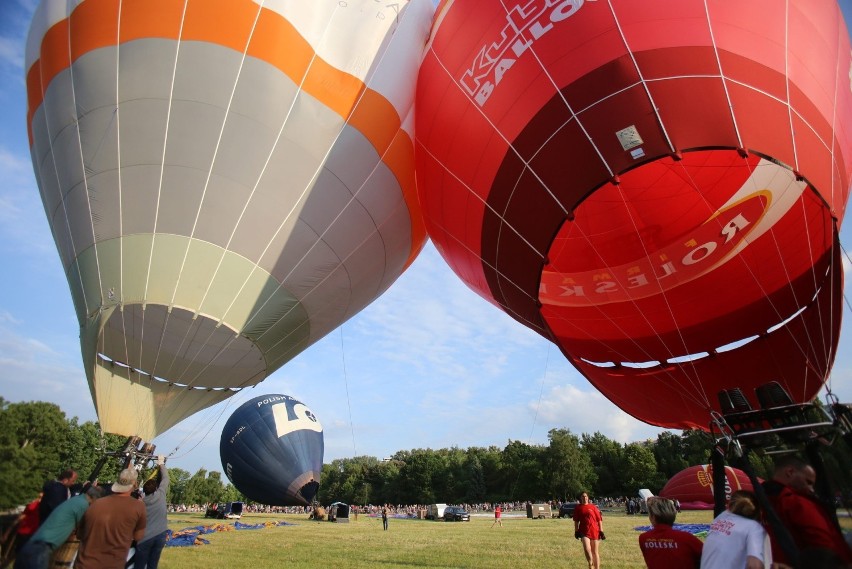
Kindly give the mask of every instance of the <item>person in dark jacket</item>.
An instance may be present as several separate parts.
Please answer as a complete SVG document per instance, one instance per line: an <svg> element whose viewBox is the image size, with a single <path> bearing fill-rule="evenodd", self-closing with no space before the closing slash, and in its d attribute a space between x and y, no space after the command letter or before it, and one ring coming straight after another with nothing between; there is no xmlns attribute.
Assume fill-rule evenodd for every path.
<svg viewBox="0 0 852 569"><path fill-rule="evenodd" d="M71 497L71 493L70 488L77 482L78 473L71 468L62 472L57 479L45 483L42 490L43 495L39 505L39 522L43 524L52 511L62 503Z"/></svg>

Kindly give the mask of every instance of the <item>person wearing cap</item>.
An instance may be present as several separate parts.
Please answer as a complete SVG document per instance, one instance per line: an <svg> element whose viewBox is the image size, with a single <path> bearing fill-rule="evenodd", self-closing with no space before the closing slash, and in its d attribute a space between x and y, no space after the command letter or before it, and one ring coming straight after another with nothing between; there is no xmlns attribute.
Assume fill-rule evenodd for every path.
<svg viewBox="0 0 852 569"><path fill-rule="evenodd" d="M52 555L72 534L91 504L103 496L106 491L98 486L91 486L85 493L71 498L54 509L51 514L32 536L18 553L14 566L18 569L47 569Z"/></svg>
<svg viewBox="0 0 852 569"><path fill-rule="evenodd" d="M146 510L143 502L131 496L131 492L138 488L138 472L132 467L121 471L117 481L111 486L112 494L97 501L86 512L82 521L80 534L81 542L80 550L75 565L75 569L124 569L128 553L133 541L140 541L144 535L147 521Z"/></svg>
<svg viewBox="0 0 852 569"><path fill-rule="evenodd" d="M169 479L164 456L157 456L158 477L147 480L143 485L144 495L143 501L145 505L147 516L147 523L144 537L138 542L134 562L135 569L157 569L161 553L166 543L168 535L167 506L167 493L169 485Z"/></svg>

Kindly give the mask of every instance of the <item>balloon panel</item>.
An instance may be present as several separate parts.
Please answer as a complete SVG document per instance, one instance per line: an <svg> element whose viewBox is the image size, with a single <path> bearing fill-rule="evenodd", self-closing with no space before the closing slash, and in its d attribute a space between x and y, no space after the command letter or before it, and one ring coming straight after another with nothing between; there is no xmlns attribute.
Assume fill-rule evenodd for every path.
<svg viewBox="0 0 852 569"><path fill-rule="evenodd" d="M220 455L225 473L236 488L251 500L270 505L309 505L318 489L322 468L324 447L322 426L312 411L302 403L287 395L271 394L257 397L243 404L231 415L223 429L220 442Z"/></svg>
<svg viewBox="0 0 852 569"><path fill-rule="evenodd" d="M660 492L661 497L679 501L683 509L714 509L713 471L711 465L697 465L685 469L673 476L666 484ZM746 473L741 470L726 465L725 469L725 485L726 501L730 498L731 493L740 490L753 491L753 486Z"/></svg>
<svg viewBox="0 0 852 569"><path fill-rule="evenodd" d="M554 341L581 372L610 399L639 419L670 428L706 427L720 390L740 386L753 401L752 387L778 379L799 402L813 399L829 374L839 335L842 282L836 234L847 203L852 165L849 38L837 5L764 0L744 6L721 1L587 2L580 0L502 5L471 0L442 4L420 73L417 102L417 177L426 226L439 251L471 288L521 322Z"/></svg>
<svg viewBox="0 0 852 569"><path fill-rule="evenodd" d="M434 8L428 0L386 6L368 2L315 2L191 1L44 0L35 13L27 45L28 124L34 168L47 215L68 280L80 324L84 363L103 429L151 439L190 414L264 378L373 301L394 282L420 251L426 238L414 187L411 111L417 70ZM195 390L191 395L151 397L152 393ZM116 362L130 371L112 385ZM111 422L123 413L137 416L138 420Z"/></svg>

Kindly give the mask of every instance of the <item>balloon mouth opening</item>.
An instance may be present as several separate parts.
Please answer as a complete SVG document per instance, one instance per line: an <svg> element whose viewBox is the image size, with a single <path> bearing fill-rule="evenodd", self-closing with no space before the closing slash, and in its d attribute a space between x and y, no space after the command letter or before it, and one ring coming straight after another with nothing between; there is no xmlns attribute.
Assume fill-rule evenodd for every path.
<svg viewBox="0 0 852 569"><path fill-rule="evenodd" d="M319 487L319 482L315 481L311 481L303 486L298 492L306 501L306 503L311 503L316 495L318 491Z"/></svg>

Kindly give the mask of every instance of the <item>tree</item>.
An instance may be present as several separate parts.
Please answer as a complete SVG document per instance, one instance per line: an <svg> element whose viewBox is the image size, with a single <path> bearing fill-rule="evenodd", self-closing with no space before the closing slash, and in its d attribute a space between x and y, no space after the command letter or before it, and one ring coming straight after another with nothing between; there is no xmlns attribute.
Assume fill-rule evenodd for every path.
<svg viewBox="0 0 852 569"><path fill-rule="evenodd" d="M189 480L184 488L186 503L194 504L202 504L221 502L225 493L225 488L221 478L221 473L214 471L208 472L202 468L197 471Z"/></svg>
<svg viewBox="0 0 852 569"><path fill-rule="evenodd" d="M496 501L509 500L532 500L543 499L549 494L548 485L545 481L544 470L546 459L546 447L539 445L534 446L518 441L510 441L504 449L502 462L508 485L503 495L494 497Z"/></svg>
<svg viewBox="0 0 852 569"><path fill-rule="evenodd" d="M405 463L396 457L401 453L397 453L392 460L380 462L370 469L368 479L371 489L364 503L384 504L385 503L401 503L401 497L402 493L401 488L401 471L404 467Z"/></svg>
<svg viewBox="0 0 852 569"><path fill-rule="evenodd" d="M475 457L480 463L482 467L485 488L484 501L497 501L496 496L505 495L508 486L505 482L506 478L503 467L503 457L502 450L493 445L489 447L472 447L468 449L467 453L469 457Z"/></svg>
<svg viewBox="0 0 852 569"><path fill-rule="evenodd" d="M104 453L118 450L125 445L127 438L122 436L102 432L98 423L89 421L78 426L76 417L68 421L69 453L67 459L67 463L72 465L78 472L81 480L87 480L94 472L97 465ZM103 468L97 474L96 479L100 481L115 480L123 466L123 462L117 458L110 458L104 462Z"/></svg>
<svg viewBox="0 0 852 569"><path fill-rule="evenodd" d="M661 488L665 481L658 471L656 461L649 444L637 443L632 443L624 446L624 461L623 465L624 481L628 495L635 495L640 488L651 488L656 494Z"/></svg>
<svg viewBox="0 0 852 569"><path fill-rule="evenodd" d="M486 500L486 492L485 473L479 457L475 454L469 455L466 462L467 472L467 481L465 493L462 500L466 503L478 503Z"/></svg>
<svg viewBox="0 0 852 569"><path fill-rule="evenodd" d="M684 430L682 434L683 444L683 456L688 466L704 464L708 464L710 459L710 450L714 442L713 438L707 432L696 429Z"/></svg>
<svg viewBox="0 0 852 569"><path fill-rule="evenodd" d="M592 435L582 434L580 447L590 459L597 477L597 481L594 487L594 495L611 497L625 495L626 491L623 476L623 471L621 467L624 453L622 445L616 441L609 439L598 431Z"/></svg>
<svg viewBox="0 0 852 569"><path fill-rule="evenodd" d="M669 431L664 431L658 435L653 451L660 472L668 479L690 466L685 457L685 448L684 437L673 433Z"/></svg>
<svg viewBox="0 0 852 569"><path fill-rule="evenodd" d="M56 404L41 402L9 403L0 397L0 481L0 508L9 508L29 501L35 498L46 480L54 479L61 470L77 466L67 462L70 454L69 427L65 415Z"/></svg>
<svg viewBox="0 0 852 569"><path fill-rule="evenodd" d="M591 489L597 478L592 462L588 453L584 452L581 448L579 439L567 429L551 429L548 434L550 442L546 455L548 470L550 477L549 494L551 498L565 499L571 496L577 496L582 491L587 491Z"/></svg>
<svg viewBox="0 0 852 569"><path fill-rule="evenodd" d="M167 501L174 504L187 504L192 503L186 497L186 488L191 477L189 472L180 468L168 468L169 482Z"/></svg>
<svg viewBox="0 0 852 569"><path fill-rule="evenodd" d="M393 457L402 461L404 465L400 470L400 475L399 479L400 485L398 498L400 503L419 504L436 503L436 491L433 485L433 479L438 473L442 465L442 461L435 451L428 449L416 449L411 451L398 453Z"/></svg>

